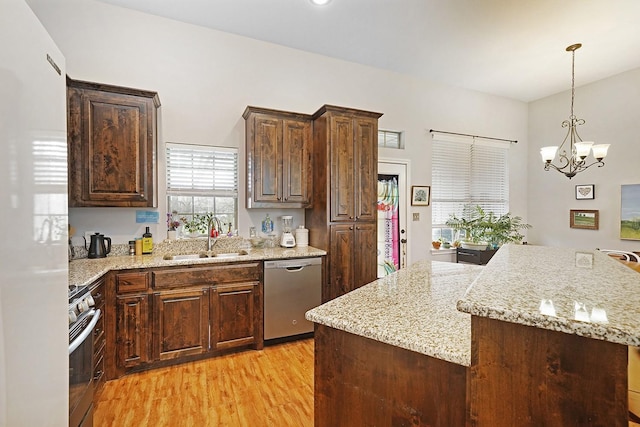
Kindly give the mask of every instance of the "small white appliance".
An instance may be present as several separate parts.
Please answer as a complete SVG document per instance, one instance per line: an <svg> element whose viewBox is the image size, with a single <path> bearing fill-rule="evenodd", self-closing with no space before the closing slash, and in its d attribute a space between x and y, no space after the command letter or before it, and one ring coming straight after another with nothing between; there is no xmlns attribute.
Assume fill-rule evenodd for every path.
<svg viewBox="0 0 640 427"><path fill-rule="evenodd" d="M289 215L284 215L286 216L282 216L283 231L281 237L280 246L285 247L292 248L290 247L295 247L296 244L294 236L292 232L293 222L293 217Z"/></svg>

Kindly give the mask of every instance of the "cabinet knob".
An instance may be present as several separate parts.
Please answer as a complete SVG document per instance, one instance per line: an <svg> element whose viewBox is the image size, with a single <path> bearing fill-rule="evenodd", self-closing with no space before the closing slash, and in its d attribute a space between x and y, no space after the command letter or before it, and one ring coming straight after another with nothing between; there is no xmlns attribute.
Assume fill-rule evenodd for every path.
<svg viewBox="0 0 640 427"><path fill-rule="evenodd" d="M353 230L354 229L352 225L351 227L350 225L349 230Z"/></svg>

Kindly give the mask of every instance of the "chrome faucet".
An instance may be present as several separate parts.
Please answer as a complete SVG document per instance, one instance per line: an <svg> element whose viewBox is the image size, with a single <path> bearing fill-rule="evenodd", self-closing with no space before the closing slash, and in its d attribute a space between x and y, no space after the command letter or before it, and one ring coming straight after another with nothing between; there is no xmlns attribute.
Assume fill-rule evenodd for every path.
<svg viewBox="0 0 640 427"><path fill-rule="evenodd" d="M217 226L217 229L220 233L221 229L221 224L218 218L212 215L208 217L207 225L208 223L207 242L207 251L211 251L212 249L215 245L217 241L217 238L211 238L211 233L214 220Z"/></svg>

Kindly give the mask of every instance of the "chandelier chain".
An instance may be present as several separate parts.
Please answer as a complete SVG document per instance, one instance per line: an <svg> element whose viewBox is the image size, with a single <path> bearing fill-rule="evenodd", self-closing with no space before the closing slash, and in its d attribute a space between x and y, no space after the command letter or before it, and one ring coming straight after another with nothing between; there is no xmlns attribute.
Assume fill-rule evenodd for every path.
<svg viewBox="0 0 640 427"><path fill-rule="evenodd" d="M575 87L575 50L572 50L572 76L571 85L572 89L571 94L571 106L570 117L574 117L574 109Z"/></svg>

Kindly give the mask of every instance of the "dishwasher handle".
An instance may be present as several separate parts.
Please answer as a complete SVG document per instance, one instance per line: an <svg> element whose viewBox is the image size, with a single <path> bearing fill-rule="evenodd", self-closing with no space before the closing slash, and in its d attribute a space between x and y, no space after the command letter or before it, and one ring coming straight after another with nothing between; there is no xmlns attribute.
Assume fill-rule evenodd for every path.
<svg viewBox="0 0 640 427"><path fill-rule="evenodd" d="M319 257L314 257L312 258L304 258L283 260L273 261L268 261L264 263L265 270L274 269L282 269L293 272L299 271L306 267L322 264L322 259Z"/></svg>

